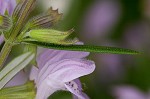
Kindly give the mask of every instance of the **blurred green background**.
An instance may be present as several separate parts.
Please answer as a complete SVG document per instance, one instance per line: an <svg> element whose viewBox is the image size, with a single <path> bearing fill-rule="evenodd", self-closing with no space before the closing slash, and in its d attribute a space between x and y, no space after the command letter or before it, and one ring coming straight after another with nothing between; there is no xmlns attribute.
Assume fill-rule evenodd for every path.
<svg viewBox="0 0 150 99"><path fill-rule="evenodd" d="M150 84L150 41L149 43L150 35L150 0L39 0L36 9L33 14L37 14L37 13L45 11L48 7L53 6L54 10L58 8L60 13L64 13L63 19L55 28L62 30L69 30L73 28L75 29L75 35L82 41L86 44L112 46L126 48L136 50L141 52L141 55L118 55L102 54L90 53L92 54L87 58L96 62L96 68L95 72L87 76L81 78L84 93L85 91L91 99L134 99L136 98L130 98L130 97L133 92L134 96L139 95L139 98L135 99L146 99L147 98L140 98L140 93L146 95L144 96L149 96ZM72 97L70 93L66 92L59 91L52 95L50 99L69 99ZM136 89L135 94L134 94L133 90L130 93L128 89L126 93L124 95L129 95L129 98L123 98L124 97L121 93L117 93L116 89L122 86L125 88L129 86ZM42 6L40 10L38 6Z"/></svg>

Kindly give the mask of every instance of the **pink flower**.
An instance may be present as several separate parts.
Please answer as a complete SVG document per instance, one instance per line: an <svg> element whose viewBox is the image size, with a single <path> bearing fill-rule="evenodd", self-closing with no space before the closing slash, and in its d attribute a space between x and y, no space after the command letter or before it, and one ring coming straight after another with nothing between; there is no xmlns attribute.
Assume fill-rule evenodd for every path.
<svg viewBox="0 0 150 99"><path fill-rule="evenodd" d="M113 95L117 98L115 99L150 99L150 94L148 94L144 93L137 88L132 86L117 86L119 87L115 87L113 91Z"/></svg>
<svg viewBox="0 0 150 99"><path fill-rule="evenodd" d="M57 90L62 90L69 91L79 98L80 99L87 99L87 97L82 91L81 85L79 82L78 78L82 76L87 75L93 72L95 68L95 65L93 61L86 60L85 57L89 55L89 53L85 52L81 52L65 51L61 51L48 49L44 49L46 50L39 56L37 60L38 64L38 68L34 67L33 67L30 75L30 79L35 81L36 86L37 88L37 92L36 99L46 99Z"/></svg>

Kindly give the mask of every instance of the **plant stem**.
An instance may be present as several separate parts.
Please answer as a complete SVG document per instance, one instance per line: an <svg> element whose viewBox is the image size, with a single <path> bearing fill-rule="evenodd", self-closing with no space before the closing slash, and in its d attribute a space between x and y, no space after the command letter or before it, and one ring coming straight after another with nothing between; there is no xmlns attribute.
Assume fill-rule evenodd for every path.
<svg viewBox="0 0 150 99"><path fill-rule="evenodd" d="M3 47L0 54L0 71L1 69L4 64L4 63L8 56L12 48L13 44L7 41L6 42Z"/></svg>
<svg viewBox="0 0 150 99"><path fill-rule="evenodd" d="M21 8L22 8L24 9L19 9L20 11L18 12L21 12L17 14L19 15L20 13L20 16L19 16L17 21L16 24L14 24L11 31L10 32L10 36L4 45L4 47L3 47L1 52L0 55L0 71L2 67L10 52L12 48L13 44L16 39L17 36L20 32L26 19L30 12L36 0L26 0L24 6L23 4Z"/></svg>

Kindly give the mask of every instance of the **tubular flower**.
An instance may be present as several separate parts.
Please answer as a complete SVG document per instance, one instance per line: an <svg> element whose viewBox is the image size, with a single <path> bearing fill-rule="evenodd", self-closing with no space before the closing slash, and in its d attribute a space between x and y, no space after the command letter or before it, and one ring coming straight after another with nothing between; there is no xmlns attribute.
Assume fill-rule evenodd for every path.
<svg viewBox="0 0 150 99"><path fill-rule="evenodd" d="M36 99L46 99L52 94L58 90L62 90L69 91L73 94L75 95L74 98L78 97L80 99L86 99L88 98L86 94L82 92L81 84L80 83L78 79L78 78L82 76L87 75L93 72L95 68L95 65L93 61L86 60L85 57L89 55L89 53L85 52L81 52L65 51L51 50L46 49L38 58L37 60L38 64L38 68L34 67L32 68L30 76L30 80L34 80L37 88L37 92Z"/></svg>
<svg viewBox="0 0 150 99"><path fill-rule="evenodd" d="M16 5L16 0L0 0L0 14L2 14L2 16L5 12L7 10L10 15L11 15Z"/></svg>

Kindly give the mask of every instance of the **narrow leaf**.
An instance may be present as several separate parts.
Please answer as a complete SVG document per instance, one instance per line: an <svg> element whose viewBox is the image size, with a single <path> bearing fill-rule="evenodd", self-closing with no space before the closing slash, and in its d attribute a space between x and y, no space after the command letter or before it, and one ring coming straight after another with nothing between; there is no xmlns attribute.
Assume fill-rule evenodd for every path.
<svg viewBox="0 0 150 99"><path fill-rule="evenodd" d="M16 58L12 61L6 66L5 67L0 73L0 89L4 87L6 83L10 80L21 70L26 66L28 65L30 61L34 58L34 54L30 53L32 52L28 52L26 53L21 55Z"/></svg>
<svg viewBox="0 0 150 99"><path fill-rule="evenodd" d="M27 41L25 42L30 43L40 46L47 48L60 50L64 50L77 51L91 52L102 53L118 54L139 54L139 52L133 50L120 48L112 47L100 46L86 45L63 45L48 43L41 42L35 41Z"/></svg>

